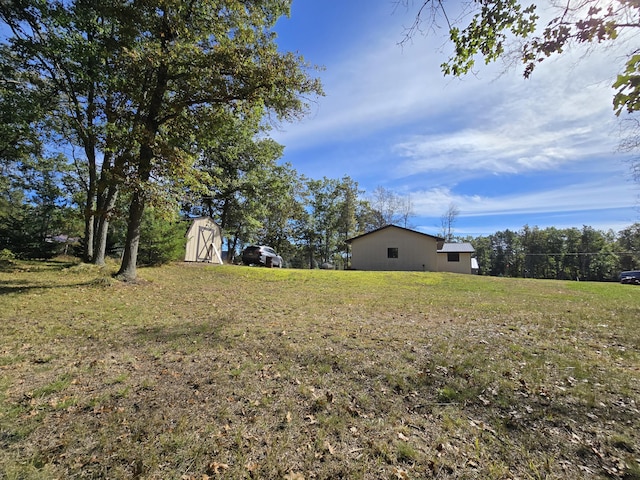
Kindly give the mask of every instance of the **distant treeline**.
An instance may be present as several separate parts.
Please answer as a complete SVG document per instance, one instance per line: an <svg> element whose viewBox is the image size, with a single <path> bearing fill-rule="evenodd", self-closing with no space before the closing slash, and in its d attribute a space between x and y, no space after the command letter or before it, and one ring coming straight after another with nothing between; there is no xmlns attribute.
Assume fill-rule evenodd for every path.
<svg viewBox="0 0 640 480"><path fill-rule="evenodd" d="M475 248L481 275L553 279L566 279L596 281L618 281L620 272L640 268L640 223L636 223L617 233L611 231L600 231L590 227L558 229L553 227L543 228L525 226L519 231L504 230L491 235L463 239L472 243Z"/></svg>

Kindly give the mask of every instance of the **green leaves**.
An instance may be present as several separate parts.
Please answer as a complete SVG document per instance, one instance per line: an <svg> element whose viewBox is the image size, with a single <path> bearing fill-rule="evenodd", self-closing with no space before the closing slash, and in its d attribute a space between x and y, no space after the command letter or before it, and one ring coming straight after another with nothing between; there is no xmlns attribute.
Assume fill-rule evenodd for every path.
<svg viewBox="0 0 640 480"><path fill-rule="evenodd" d="M505 43L512 37L525 37L534 32L538 18L535 12L535 5L531 5L525 8L516 0L483 0L478 2L481 6L479 11L472 18L471 22L462 30L457 27L450 28L450 38L455 48L455 55L441 66L445 75L453 75L458 76L468 73L475 64L475 56L480 54L487 64L497 59L505 53Z"/></svg>
<svg viewBox="0 0 640 480"><path fill-rule="evenodd" d="M625 110L630 113L640 110L640 54L635 54L627 61L624 73L618 75L616 82L613 84L613 88L617 90L613 102L615 113L619 116L622 111Z"/></svg>
<svg viewBox="0 0 640 480"><path fill-rule="evenodd" d="M527 79L542 61L555 54L561 54L574 44L620 41L622 31L637 31L639 27L640 3L634 0L615 0L603 8L597 0L587 0L578 4L570 1L557 7L557 16L547 23L541 33L535 35L539 19L535 4L525 6L517 0L475 0L458 20L462 20L469 11L474 12L466 26L460 25L460 21L450 24L449 36L454 48L454 55L440 66L445 75L464 75L473 69L478 55L487 63L509 55L518 57L524 66L523 76ZM631 113L640 110L640 59L636 49L632 47L624 69L612 87L617 90L613 102L616 115L624 111ZM441 9L444 17L449 22L443 7L440 3L435 9ZM430 2L422 2L423 8ZM520 45L517 40L525 40Z"/></svg>
<svg viewBox="0 0 640 480"><path fill-rule="evenodd" d="M129 193L138 213L130 218L130 231L139 236L143 207L150 202L173 204L184 189L197 191L209 176L196 170L194 164L205 145L215 143L216 135L224 135L224 124L256 114L261 118L268 113L279 119L292 120L305 114L307 97L323 94L321 86L302 57L278 51L272 29L279 17L289 14L290 0L201 0L190 2L171 0L130 2L73 0L69 1L20 0L0 2L0 20L12 31L7 50L19 54L20 72L55 90L48 96L55 101L47 113L51 121L50 132L71 148L80 147L86 158L78 158L80 172L88 177L81 180L86 190L85 219L86 245L92 245L91 233L96 214L104 220L112 212L99 210L101 194L107 191ZM127 244L136 249L137 239L127 237ZM88 249L85 255L89 260L93 255ZM134 276L135 265L127 274ZM128 257L135 264L135 254Z"/></svg>

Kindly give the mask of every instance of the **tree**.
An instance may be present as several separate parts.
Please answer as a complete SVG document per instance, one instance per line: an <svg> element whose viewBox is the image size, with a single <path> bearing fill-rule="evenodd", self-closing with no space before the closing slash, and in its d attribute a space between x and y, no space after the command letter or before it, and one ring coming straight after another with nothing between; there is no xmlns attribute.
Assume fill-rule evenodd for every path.
<svg viewBox="0 0 640 480"><path fill-rule="evenodd" d="M45 84L34 82L32 77L20 69L21 60L16 53L5 45L0 45L0 249L6 248L18 253L30 242L29 235L20 235L24 230L25 224L31 212L27 211L27 195L24 184L24 175L31 170L27 166L33 164L34 159L43 156L43 138L42 133L47 110L50 106L50 93Z"/></svg>
<svg viewBox="0 0 640 480"><path fill-rule="evenodd" d="M441 235L447 243L453 241L454 237L453 232L453 228L458 217L460 212L458 208L454 203L450 203L447 210L441 217Z"/></svg>
<svg viewBox="0 0 640 480"><path fill-rule="evenodd" d="M516 57L524 66L524 76L529 77L538 64L554 54L560 55L576 44L601 44L625 41L623 33L627 31L637 32L640 27L640 2L625 0L614 0L605 3L595 0L552 2L553 18L539 31L540 18L536 4L514 0L485 0L464 3L457 15L450 12L455 8L439 1L428 0L419 2L414 24L407 30L405 42L426 24L430 28L442 19L447 25L450 40L454 47L454 55L441 66L445 74L458 76L466 74L474 68L477 57L483 57L485 64L501 58ZM634 112L640 109L640 51L635 43L629 40L627 57L619 68L619 74L615 85L614 107L617 115L623 111ZM414 4L411 0L397 0L407 8Z"/></svg>
<svg viewBox="0 0 640 480"><path fill-rule="evenodd" d="M0 7L0 18L9 28L13 35L8 44L20 60L20 70L32 81L46 86L52 102L49 112L50 122L48 136L59 143L64 141L83 150L82 158L75 157L79 184L85 191L83 210L85 222L84 255L85 260L103 264L105 258L94 254L94 247L100 246L94 235L97 226L109 216L109 207L103 208L103 215L96 217L100 195L113 185L109 180L108 172L112 166L113 152L107 147L106 128L110 107L110 98L106 93L106 86L110 76L110 59L118 50L113 39L123 35L115 30L116 23L110 20L109 13L118 2L77 1L68 3L60 1L42 2L34 1L4 1ZM103 231L102 241L106 240L106 231ZM112 201L115 191L109 193Z"/></svg>
<svg viewBox="0 0 640 480"><path fill-rule="evenodd" d="M338 235L336 258L339 258L342 264L340 267L347 268L350 261L347 240L365 231L359 229L358 215L359 207L362 202L357 199L360 192L357 183L348 176L344 176L337 187L339 191L338 198L338 213L339 217L337 221L337 237Z"/></svg>
<svg viewBox="0 0 640 480"><path fill-rule="evenodd" d="M640 223L636 223L619 232L617 240L617 249L620 253L620 264L621 270L625 271L634 270L640 268Z"/></svg>
<svg viewBox="0 0 640 480"><path fill-rule="evenodd" d="M375 229L390 225L398 224L402 223L406 227L408 220L413 214L413 210L410 198L405 198L381 186L377 186L373 192L369 200L369 204L372 210L373 217L371 220L372 228Z"/></svg>
<svg viewBox="0 0 640 480"><path fill-rule="evenodd" d="M282 209L288 203L290 198L288 191L296 181L291 179L296 174L290 167L277 165L277 160L282 156L283 147L273 140L264 136L264 127L261 123L262 110L258 109L240 118L229 113L227 120L222 123L215 136L208 141L194 167L204 174L201 183L201 188L191 194L192 202L183 206L187 212L212 216L227 234L228 252L235 252L237 244L253 241L255 237L281 237L268 227L269 234L259 233L265 226L264 220ZM285 223L271 217L267 225L282 229ZM280 241L275 242L265 238L266 243L278 249Z"/></svg>
<svg viewBox="0 0 640 480"><path fill-rule="evenodd" d="M61 156L53 157L25 157L13 170L8 182L0 190L0 204L7 202L0 211L0 249L7 248L20 257L37 258L47 258L55 254L59 238L77 235L74 219L75 213L69 206L70 201L61 181L61 174L68 166L67 159Z"/></svg>
<svg viewBox="0 0 640 480"><path fill-rule="evenodd" d="M309 264L309 268L313 268L319 263L331 263L334 252L337 246L336 234L340 217L338 204L339 190L338 181L325 177L319 180L306 179L305 206L306 213L300 226L301 236L306 246ZM319 256L320 262L316 262Z"/></svg>
<svg viewBox="0 0 640 480"><path fill-rule="evenodd" d="M272 28L279 17L289 13L289 3L276 0L266 0L261 2L203 1L186 5L180 0L169 0L160 5L134 4L136 19L131 26L136 30L134 49L120 58L123 75L130 82L121 86L121 92L129 99L128 108L118 113L128 118L132 128L132 144L136 154L127 164L129 188L132 192L125 249L118 277L125 280L135 279L137 254L142 216L146 204L151 197L194 180L190 175L195 154L193 145L216 134L220 110L232 109L237 115L261 107L282 119L294 119L306 108L301 95L322 93L318 81L307 77L304 61L299 57L278 52ZM163 179L163 186L156 179Z"/></svg>
<svg viewBox="0 0 640 480"><path fill-rule="evenodd" d="M119 190L123 189L131 200L128 210L127 235L119 277L124 280L134 279L144 208L154 202L176 202L183 190L197 187L199 179L193 164L201 149L231 115L242 118L257 110L280 120L294 120L306 110L305 96L322 94L319 81L308 76L308 66L300 56L278 51L272 29L278 18L289 13L290 2L281 0L245 1L228 0L187 2L170 0L159 3L84 0L43 2L38 0L4 1L0 6L0 17L13 31L12 47L24 54L24 68L47 79L61 96L59 107L64 110L62 131L70 143L82 145L86 159L77 168L81 176L86 175L86 244L91 245L94 212L107 221ZM96 171L98 152L102 155L102 172Z"/></svg>
<svg viewBox="0 0 640 480"><path fill-rule="evenodd" d="M630 270L635 269L638 245L637 224L624 229L616 236L613 231L602 232L591 227L560 229L552 227L542 229L526 225L518 232L506 231L468 240L474 245L481 269L481 274L521 276L532 278L571 279L594 281L609 281L617 279L620 270Z"/></svg>
<svg viewBox="0 0 640 480"><path fill-rule="evenodd" d="M177 212L166 212L152 208L147 208L143 217L143 225L140 242L140 256L143 263L147 265L161 265L171 261L184 259L185 246L186 242L185 233L188 228L188 223L180 219Z"/></svg>
<svg viewBox="0 0 640 480"><path fill-rule="evenodd" d="M51 106L51 91L46 84L39 82L20 69L21 60L14 51L6 45L0 45L0 182L12 171L12 164L28 157L41 154L43 150L42 137L43 124L47 111Z"/></svg>
<svg viewBox="0 0 640 480"><path fill-rule="evenodd" d="M405 228L410 228L409 219L415 215L413 208L413 203L410 196L401 197L399 201L399 205L400 213L399 213L401 225Z"/></svg>
<svg viewBox="0 0 640 480"><path fill-rule="evenodd" d="M276 166L263 180L266 188L261 189L263 212L260 222L261 226L258 232L259 236L265 244L272 246L283 255L292 254L294 249L291 242L295 236L295 220L304 215L304 206L300 201L304 187L303 180L289 164Z"/></svg>

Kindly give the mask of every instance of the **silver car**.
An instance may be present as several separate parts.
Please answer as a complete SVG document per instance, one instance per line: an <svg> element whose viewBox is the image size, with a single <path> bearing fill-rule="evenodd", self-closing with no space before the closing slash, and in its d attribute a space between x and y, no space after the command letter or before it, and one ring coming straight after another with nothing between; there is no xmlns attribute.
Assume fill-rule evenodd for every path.
<svg viewBox="0 0 640 480"><path fill-rule="evenodd" d="M274 249L268 246L259 246L253 245L244 249L242 253L242 262L246 265L260 265L268 267L272 267L283 268L283 261L282 257L278 255Z"/></svg>

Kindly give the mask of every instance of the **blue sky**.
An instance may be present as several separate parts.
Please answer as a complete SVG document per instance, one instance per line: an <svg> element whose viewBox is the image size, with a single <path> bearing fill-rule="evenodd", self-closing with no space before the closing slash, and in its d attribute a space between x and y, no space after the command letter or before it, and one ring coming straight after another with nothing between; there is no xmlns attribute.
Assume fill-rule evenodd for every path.
<svg viewBox="0 0 640 480"><path fill-rule="evenodd" d="M300 173L313 178L351 176L369 195L378 185L411 199L415 215L411 220L412 228L436 235L440 230L440 218L452 202L460 211L454 234L477 236L507 229L518 230L525 225L562 228L588 225L598 229L617 231L640 220L639 204L640 185L632 181L628 155L618 151L621 125L612 110L612 84L623 60L623 50L600 49L583 58L584 51L577 51L543 62L528 81L522 78L522 69L509 69L502 63L477 66L474 73L461 79L442 76L439 65L451 55L444 28L427 36L416 35L410 43L400 46L406 27L412 23L412 14L392 0L293 0L291 19L280 20L276 28L281 49L301 53L309 63L325 67L318 73L327 95L314 101L308 116L299 123L279 125L270 135L285 146L284 162L289 162Z"/></svg>

